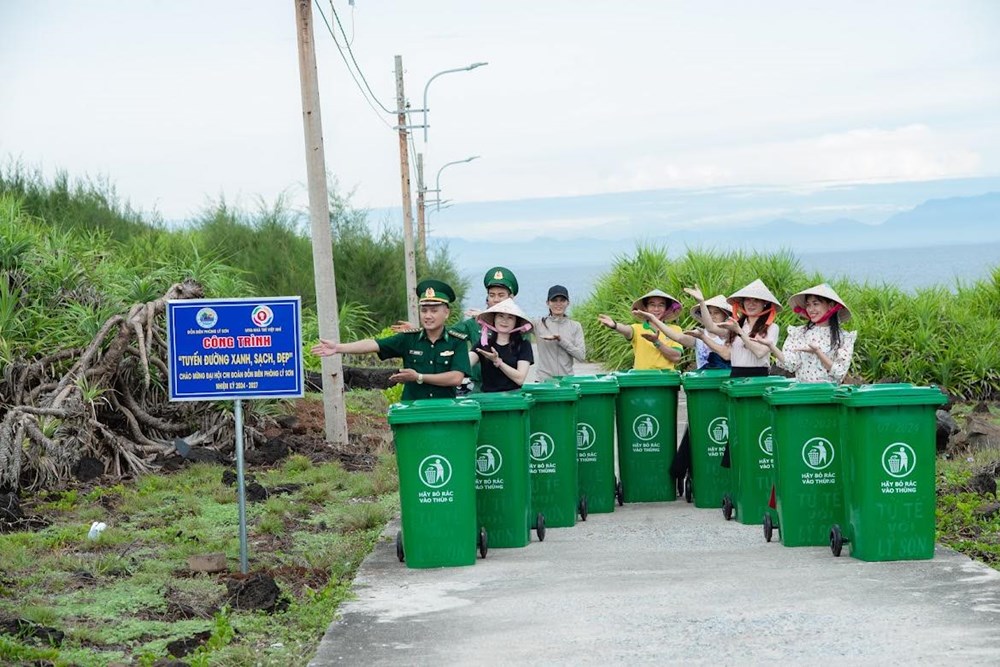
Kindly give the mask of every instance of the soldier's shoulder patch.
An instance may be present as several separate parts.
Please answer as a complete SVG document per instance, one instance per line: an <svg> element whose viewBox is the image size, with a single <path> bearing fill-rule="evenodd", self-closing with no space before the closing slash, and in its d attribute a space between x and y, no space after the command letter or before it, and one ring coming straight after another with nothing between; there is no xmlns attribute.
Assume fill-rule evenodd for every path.
<svg viewBox="0 0 1000 667"><path fill-rule="evenodd" d="M454 329L448 329L449 334L461 340L466 340L469 338L468 334Z"/></svg>

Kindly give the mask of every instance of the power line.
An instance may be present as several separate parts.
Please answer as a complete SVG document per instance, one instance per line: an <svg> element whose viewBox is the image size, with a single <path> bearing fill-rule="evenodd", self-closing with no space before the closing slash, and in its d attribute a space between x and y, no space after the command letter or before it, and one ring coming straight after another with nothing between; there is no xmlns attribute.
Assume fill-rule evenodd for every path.
<svg viewBox="0 0 1000 667"><path fill-rule="evenodd" d="M340 55L348 71L366 102L376 115L377 119L392 131L392 126L383 118L380 111L374 106L355 75L323 11L319 4L318 0L315 0L315 4L331 37L332 37ZM388 113L393 113L385 108L376 98L375 101Z"/></svg>
<svg viewBox="0 0 1000 667"><path fill-rule="evenodd" d="M386 113L393 114L395 112L385 107L372 90L362 70L356 60L351 47L350 41L354 41L348 39L340 20L339 16L331 0L330 4L332 13L341 32L345 40L345 45L353 63L358 73L365 85L371 97Z"/></svg>

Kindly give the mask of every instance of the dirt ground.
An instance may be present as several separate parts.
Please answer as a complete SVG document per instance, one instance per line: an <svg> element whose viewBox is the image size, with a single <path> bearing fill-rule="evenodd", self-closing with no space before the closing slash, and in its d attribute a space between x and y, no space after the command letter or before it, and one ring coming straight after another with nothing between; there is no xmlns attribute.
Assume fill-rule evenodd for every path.
<svg viewBox="0 0 1000 667"><path fill-rule="evenodd" d="M274 440L283 440L289 451L309 457L314 463L337 460L349 471L370 470L374 467L378 453L391 439L391 432L384 415L379 416L351 413L347 414L348 442L346 446L336 446L326 441L323 405L321 401L311 400L299 400L294 402L294 414L278 420L280 424L264 432L270 443Z"/></svg>

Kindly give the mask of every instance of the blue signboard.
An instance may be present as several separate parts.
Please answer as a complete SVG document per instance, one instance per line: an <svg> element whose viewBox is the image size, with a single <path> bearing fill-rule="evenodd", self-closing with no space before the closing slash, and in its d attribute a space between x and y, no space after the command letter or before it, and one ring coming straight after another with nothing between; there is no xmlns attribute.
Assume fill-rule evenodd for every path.
<svg viewBox="0 0 1000 667"><path fill-rule="evenodd" d="M304 392L301 334L301 297L275 297L271 298L171 300L167 304L167 334L170 400L211 400L302 397Z"/></svg>

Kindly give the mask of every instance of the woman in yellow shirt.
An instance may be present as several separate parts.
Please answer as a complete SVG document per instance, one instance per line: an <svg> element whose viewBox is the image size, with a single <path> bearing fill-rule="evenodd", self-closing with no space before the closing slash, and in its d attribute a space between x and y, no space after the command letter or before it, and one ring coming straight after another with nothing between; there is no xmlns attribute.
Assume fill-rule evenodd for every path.
<svg viewBox="0 0 1000 667"><path fill-rule="evenodd" d="M606 314L597 315L600 323L617 332L631 342L634 355L633 369L644 370L655 369L673 370L681 358L682 345L664 334L657 328L651 325L641 313L649 313L666 324L677 317L682 307L678 300L661 290L654 289L636 300L632 305L632 313L639 323L629 324L619 323ZM679 326L668 324L678 334L682 333Z"/></svg>

